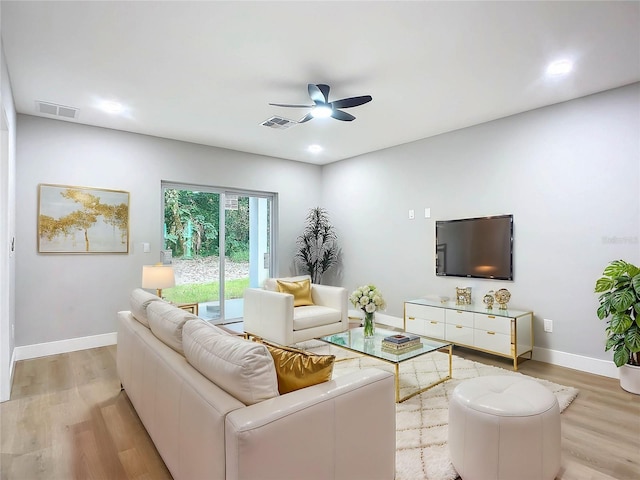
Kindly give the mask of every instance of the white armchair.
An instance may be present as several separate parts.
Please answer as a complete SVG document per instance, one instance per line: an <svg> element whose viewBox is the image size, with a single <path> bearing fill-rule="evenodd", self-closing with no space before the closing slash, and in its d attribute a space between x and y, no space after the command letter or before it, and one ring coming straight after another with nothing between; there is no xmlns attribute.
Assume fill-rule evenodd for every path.
<svg viewBox="0 0 640 480"><path fill-rule="evenodd" d="M347 330L349 325L348 315L347 292L346 288L315 284L311 284L311 297L313 301L313 305L294 307L294 295L277 291L277 279L267 279L264 289L254 288L246 289L244 293L244 330L246 334L262 338L281 345L289 345L319 337L329 335ZM311 278L308 276L278 279L290 282Z"/></svg>

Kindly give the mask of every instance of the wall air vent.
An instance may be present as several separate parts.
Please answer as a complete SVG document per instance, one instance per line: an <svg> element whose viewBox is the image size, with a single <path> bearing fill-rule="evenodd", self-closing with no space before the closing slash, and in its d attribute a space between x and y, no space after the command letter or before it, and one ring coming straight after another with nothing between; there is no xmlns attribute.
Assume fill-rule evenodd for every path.
<svg viewBox="0 0 640 480"><path fill-rule="evenodd" d="M79 110L73 107L65 106L48 102L36 101L36 109L39 113L44 114L62 117L70 119L76 119L78 115Z"/></svg>
<svg viewBox="0 0 640 480"><path fill-rule="evenodd" d="M272 128L282 130L287 129L298 124L296 121L276 116L274 116L261 123L261 125Z"/></svg>

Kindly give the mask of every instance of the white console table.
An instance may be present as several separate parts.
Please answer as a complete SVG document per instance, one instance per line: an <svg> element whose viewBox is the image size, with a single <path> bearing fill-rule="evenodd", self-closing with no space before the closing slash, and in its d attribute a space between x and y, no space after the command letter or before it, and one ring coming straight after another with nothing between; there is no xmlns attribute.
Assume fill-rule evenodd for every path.
<svg viewBox="0 0 640 480"><path fill-rule="evenodd" d="M503 311L496 306L492 309L488 309L483 305L458 305L452 302L444 303L422 299L417 299L404 302L404 329L408 332L470 348L512 359L514 371L518 366L518 357L529 353L531 358L533 347L533 312L508 309Z"/></svg>

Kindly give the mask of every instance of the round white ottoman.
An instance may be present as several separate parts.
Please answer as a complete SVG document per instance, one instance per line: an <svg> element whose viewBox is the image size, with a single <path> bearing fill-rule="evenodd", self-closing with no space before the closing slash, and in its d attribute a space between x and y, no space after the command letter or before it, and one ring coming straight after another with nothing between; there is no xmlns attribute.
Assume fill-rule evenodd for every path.
<svg viewBox="0 0 640 480"><path fill-rule="evenodd" d="M449 442L450 456L454 467L463 480L553 480L560 469L561 438L559 408L555 395L536 381L518 376L502 375L479 377L463 381L454 389L449 405Z"/></svg>

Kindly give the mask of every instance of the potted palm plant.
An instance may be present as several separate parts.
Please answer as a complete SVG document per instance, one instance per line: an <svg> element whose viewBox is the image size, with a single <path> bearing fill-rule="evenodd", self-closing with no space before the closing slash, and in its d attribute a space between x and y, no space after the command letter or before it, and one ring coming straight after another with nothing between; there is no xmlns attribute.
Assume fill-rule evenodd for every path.
<svg viewBox="0 0 640 480"><path fill-rule="evenodd" d="M297 240L298 248L296 255L296 260L302 272L307 273L311 276L311 283L320 284L324 273L337 263L339 255L339 250L337 242L337 236L334 228L330 222L328 212L323 207L317 207L309 210L307 221L303 234L299 236Z"/></svg>
<svg viewBox="0 0 640 480"><path fill-rule="evenodd" d="M606 332L607 334L606 351L613 350L614 363L620 368L620 384L623 389L632 393L640 394L640 268L622 260L616 260L607 265L602 276L596 281L595 292L600 293L597 314L600 319L607 322Z"/></svg>

